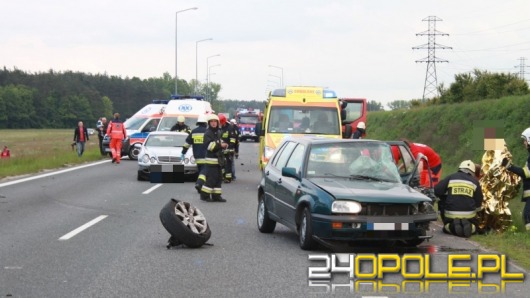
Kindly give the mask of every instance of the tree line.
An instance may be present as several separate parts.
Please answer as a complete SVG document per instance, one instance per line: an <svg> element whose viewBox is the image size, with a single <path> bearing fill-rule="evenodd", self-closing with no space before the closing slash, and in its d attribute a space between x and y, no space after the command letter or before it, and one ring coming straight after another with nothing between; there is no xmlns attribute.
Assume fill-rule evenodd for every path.
<svg viewBox="0 0 530 298"><path fill-rule="evenodd" d="M100 116L110 117L114 112L118 112L125 118L132 115L154 99L169 99L174 92L176 80L167 73L158 78L140 79L136 77L128 77L110 76L106 74L89 74L71 71L59 72L51 70L47 72L29 73L18 69L10 70L4 67L0 72L0 128L64 128L75 127L80 120L85 122L88 127L92 127ZM194 80L188 81L178 79L178 94L208 94L209 98L215 101L221 88L220 84L212 83L207 85L199 83Z"/></svg>

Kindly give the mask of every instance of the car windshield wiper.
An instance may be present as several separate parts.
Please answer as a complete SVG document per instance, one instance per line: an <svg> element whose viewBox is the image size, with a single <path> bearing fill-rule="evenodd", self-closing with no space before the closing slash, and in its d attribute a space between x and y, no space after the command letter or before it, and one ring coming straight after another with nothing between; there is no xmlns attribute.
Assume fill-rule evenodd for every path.
<svg viewBox="0 0 530 298"><path fill-rule="evenodd" d="M330 176L340 178L348 178L350 177L338 175L331 173L325 173L322 175L326 176Z"/></svg>
<svg viewBox="0 0 530 298"><path fill-rule="evenodd" d="M381 181L387 181L388 183L388 180L381 179L376 177L364 175L357 175L353 174L355 175L351 175L348 177L352 180L364 180Z"/></svg>

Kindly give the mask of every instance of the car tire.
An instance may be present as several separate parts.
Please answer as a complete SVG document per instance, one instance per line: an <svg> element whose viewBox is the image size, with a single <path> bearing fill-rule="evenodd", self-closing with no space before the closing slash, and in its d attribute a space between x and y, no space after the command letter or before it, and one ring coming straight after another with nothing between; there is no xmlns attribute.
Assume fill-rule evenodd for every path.
<svg viewBox="0 0 530 298"><path fill-rule="evenodd" d="M257 212L257 225L260 232L265 233L270 233L274 232L276 226L276 222L269 217L267 207L266 209L265 200L265 195L261 194L259 198Z"/></svg>
<svg viewBox="0 0 530 298"><path fill-rule="evenodd" d="M311 214L309 208L306 206L302 212L298 231L299 237L299 241L300 247L304 250L312 250L317 246L317 242L313 238L313 233L311 225Z"/></svg>
<svg viewBox="0 0 530 298"><path fill-rule="evenodd" d="M128 155L129 159L133 160L137 160L138 158L139 152L140 154L140 149L135 147L136 146L131 146L129 150Z"/></svg>
<svg viewBox="0 0 530 298"><path fill-rule="evenodd" d="M199 209L187 202L183 202L172 198L162 209L159 216L162 224L167 231L176 239L185 245L191 248L199 248L207 242L211 236L211 231L207 222L204 216Z"/></svg>
<svg viewBox="0 0 530 298"><path fill-rule="evenodd" d="M138 171L137 174L137 180L140 181L145 181L150 179L146 179L145 175L142 171Z"/></svg>

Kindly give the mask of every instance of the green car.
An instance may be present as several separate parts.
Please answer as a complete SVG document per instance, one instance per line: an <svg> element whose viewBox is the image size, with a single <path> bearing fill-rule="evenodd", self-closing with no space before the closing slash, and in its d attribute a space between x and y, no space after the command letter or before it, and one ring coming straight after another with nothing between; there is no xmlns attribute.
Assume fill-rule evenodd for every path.
<svg viewBox="0 0 530 298"><path fill-rule="evenodd" d="M432 237L428 235L430 222L437 220L437 213L433 207L432 189L420 189L418 185L417 164L409 150L402 142L386 142L374 140L364 140L317 138L286 138L276 150L264 170L258 191L257 225L261 233L273 233L276 223L280 223L298 232L300 247L305 250L313 249L319 242L331 247L337 243L380 240L394 240L401 241L408 245L415 246ZM395 161L392 152L392 147L401 151L404 160Z"/></svg>

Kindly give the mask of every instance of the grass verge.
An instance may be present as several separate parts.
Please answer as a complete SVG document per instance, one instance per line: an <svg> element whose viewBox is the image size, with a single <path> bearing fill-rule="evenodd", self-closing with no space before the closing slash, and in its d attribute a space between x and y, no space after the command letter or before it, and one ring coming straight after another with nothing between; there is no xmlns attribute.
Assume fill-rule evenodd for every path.
<svg viewBox="0 0 530 298"><path fill-rule="evenodd" d="M78 158L76 150L71 147L73 141L74 129L42 129L22 130L14 129L0 130L0 149L7 145L11 152L11 158L0 159L0 179L7 177L41 172L50 169L55 169L103 159L100 153L97 135L89 135L89 141L86 143L84 155Z"/></svg>

